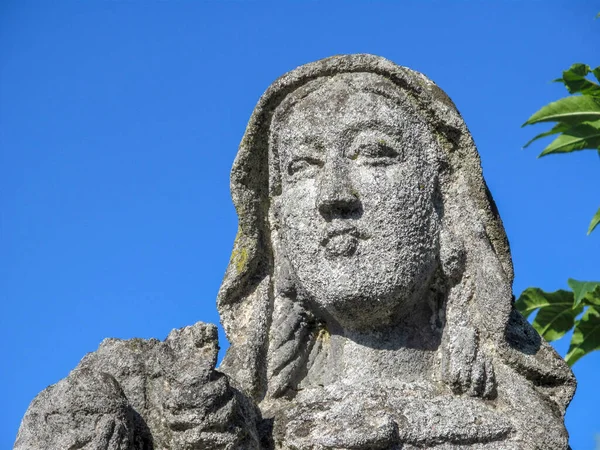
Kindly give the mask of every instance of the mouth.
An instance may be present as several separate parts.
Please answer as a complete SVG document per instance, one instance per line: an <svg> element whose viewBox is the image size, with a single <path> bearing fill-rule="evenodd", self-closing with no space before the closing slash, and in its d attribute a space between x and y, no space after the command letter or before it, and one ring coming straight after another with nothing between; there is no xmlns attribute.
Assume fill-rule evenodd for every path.
<svg viewBox="0 0 600 450"><path fill-rule="evenodd" d="M321 239L320 243L325 249L325 254L328 259L344 256L346 257L351 256L356 252L361 235L355 227L351 226L344 227L337 227L327 229L323 238Z"/></svg>

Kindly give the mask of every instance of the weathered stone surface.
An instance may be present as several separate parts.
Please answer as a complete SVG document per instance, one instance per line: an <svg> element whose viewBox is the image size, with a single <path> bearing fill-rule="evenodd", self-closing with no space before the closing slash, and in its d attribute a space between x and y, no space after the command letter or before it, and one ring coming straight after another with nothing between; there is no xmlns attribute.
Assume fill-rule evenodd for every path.
<svg viewBox="0 0 600 450"><path fill-rule="evenodd" d="M214 369L218 352L217 331L214 325L198 323L196 325L172 331L165 341L134 339L129 340L105 339L97 351L86 355L75 370L64 380L42 392L32 403L24 419L15 447L19 450L48 449L148 450L171 449L259 449L256 422L259 415L253 404L228 384L228 378Z"/></svg>
<svg viewBox="0 0 600 450"><path fill-rule="evenodd" d="M42 391L32 402L22 422L15 445L15 450L51 449L90 449L127 450L132 448L134 437L134 413L117 381L108 373L99 373L85 369L75 370L66 378Z"/></svg>
<svg viewBox="0 0 600 450"><path fill-rule="evenodd" d="M256 106L243 139L231 174L231 189L240 223L230 263L218 297L218 308L231 345L218 372L215 368L217 345L215 326L200 324L172 332L166 340L104 340L98 351L85 357L69 377L39 394L26 414L15 447L19 450L39 448L158 449L372 450L377 449L568 449L568 436L562 419L575 390L575 378L565 363L514 308L512 290L513 271L508 242L496 207L485 183L475 145L457 109L443 91L423 75L372 55L337 56L299 67L275 81Z"/></svg>
<svg viewBox="0 0 600 450"><path fill-rule="evenodd" d="M259 404L264 417L273 421L272 444L277 449L479 448L565 449L568 445L563 416L576 384L566 364L514 309L511 286L513 271L507 238L493 201L483 179L478 154L467 128L452 102L435 84L422 75L372 55L346 55L307 64L277 79L261 98L251 118L232 170L231 187L240 225L231 260L217 303L231 346L221 367Z"/></svg>

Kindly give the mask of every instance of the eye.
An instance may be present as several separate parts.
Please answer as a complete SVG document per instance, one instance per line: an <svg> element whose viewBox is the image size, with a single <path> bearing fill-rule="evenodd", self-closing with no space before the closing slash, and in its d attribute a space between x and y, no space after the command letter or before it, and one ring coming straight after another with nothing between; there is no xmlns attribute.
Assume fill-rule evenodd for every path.
<svg viewBox="0 0 600 450"><path fill-rule="evenodd" d="M292 160L288 165L287 170L290 176L300 173L307 173L315 169L317 169L323 166L322 162L314 158L307 157L303 157Z"/></svg>
<svg viewBox="0 0 600 450"><path fill-rule="evenodd" d="M363 157L363 162L370 165L388 165L398 161L400 154L400 152L395 148L397 144L385 139L379 139L360 144L357 148L355 153L357 157Z"/></svg>

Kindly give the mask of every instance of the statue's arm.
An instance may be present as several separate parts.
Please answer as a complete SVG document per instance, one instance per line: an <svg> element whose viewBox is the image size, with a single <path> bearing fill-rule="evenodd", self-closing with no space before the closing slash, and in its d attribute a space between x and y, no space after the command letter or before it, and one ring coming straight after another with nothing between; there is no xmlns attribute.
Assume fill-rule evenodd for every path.
<svg viewBox="0 0 600 450"><path fill-rule="evenodd" d="M32 402L22 422L15 445L14 450L61 450L75 448L93 448L99 450L146 450L152 448L209 448L213 449L238 448L256 450L260 448L257 429L260 413L252 401L232 386L227 376L215 370L218 349L217 332L215 325L197 323L196 325L172 331L165 341L134 339L128 340L106 339L97 351L87 355L69 376L40 393Z"/></svg>

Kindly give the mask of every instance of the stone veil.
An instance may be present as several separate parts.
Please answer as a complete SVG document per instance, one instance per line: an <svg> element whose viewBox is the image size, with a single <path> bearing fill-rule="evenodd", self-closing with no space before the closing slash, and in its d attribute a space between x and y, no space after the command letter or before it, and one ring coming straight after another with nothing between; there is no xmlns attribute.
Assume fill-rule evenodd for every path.
<svg viewBox="0 0 600 450"><path fill-rule="evenodd" d="M514 308L513 271L509 245L498 211L484 180L477 150L463 119L449 97L424 75L371 54L339 55L301 66L276 80L261 97L250 119L231 172L231 192L240 223L232 254L216 303L230 346L220 367L216 368L218 349L216 326L202 323L172 331L165 341L105 339L97 351L86 355L68 377L42 391L32 402L22 422L14 449L163 450L283 450L538 449L565 450L569 448L563 415L575 391L575 378L566 363Z"/></svg>
<svg viewBox="0 0 600 450"><path fill-rule="evenodd" d="M425 76L375 55L341 55L301 66L276 80L259 100L244 135L231 173L231 191L240 222L231 260L218 297L219 313L231 344L221 368L260 405L265 417L274 417L274 445L283 448L391 448L395 445L413 445L419 448L449 445L480 445L490 448L567 448L567 435L563 425L564 412L574 392L575 380L565 363L515 310L512 292L513 269L507 237L493 200L483 178L478 153L464 121L448 96ZM434 219L421 215L419 234L430 234L436 260L430 276L418 276L411 287L426 302L432 332L423 337L426 343L394 331L407 323L402 313L383 318L386 326L368 333L370 311L360 306L340 323L324 308L315 307L301 285L281 245L288 223L280 217L278 197L282 196L282 166L277 137L288 132L290 110L296 108L304 114L294 126L320 130L316 134L332 133L330 111L311 122L311 112L321 104L338 103L337 108L348 108L348 92L386 98L401 107L395 120L408 128L406 148L427 147L418 166L423 175L420 189L427 191L426 201L415 204ZM345 352L350 356L334 374L327 362ZM404 226L396 223L393 231L410 234L420 223L414 221ZM366 323L357 330L348 330L356 317L367 315ZM429 364L414 364L418 350L429 358ZM403 303L416 315L423 314L413 302ZM381 108L376 105L356 113L365 116ZM369 349L381 355L370 360ZM398 374L379 379L377 373ZM374 324L383 321L374 311ZM382 400L376 396L392 397L395 401ZM382 409L395 411L390 414L381 414ZM417 182L408 176L407 184ZM402 346L413 349L402 353Z"/></svg>

